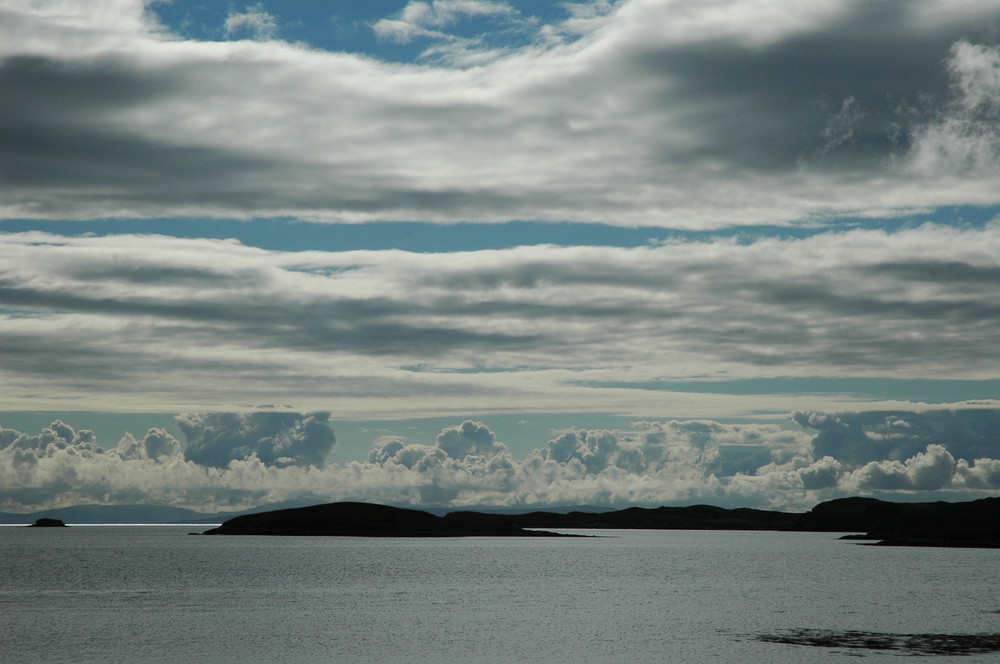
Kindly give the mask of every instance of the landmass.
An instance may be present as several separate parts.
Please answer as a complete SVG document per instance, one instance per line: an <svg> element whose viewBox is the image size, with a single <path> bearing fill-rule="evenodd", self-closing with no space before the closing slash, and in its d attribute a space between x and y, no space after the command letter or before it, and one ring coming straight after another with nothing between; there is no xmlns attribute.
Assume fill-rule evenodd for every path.
<svg viewBox="0 0 1000 664"><path fill-rule="evenodd" d="M852 537L868 540L883 546L920 546L1000 548L1000 498L986 498L970 502L896 503L870 498L855 497L824 502L805 513L789 513L748 509L726 509L702 505L687 507L636 508L597 514L572 513L565 515L554 515L541 512L509 517L509 523L526 527L569 528L690 529L737 530L759 530L863 533ZM484 516L467 513L451 513L446 518L478 520Z"/></svg>
<svg viewBox="0 0 1000 664"><path fill-rule="evenodd" d="M1000 548L1000 498L986 498L970 502L896 503L867 498L848 498L819 504L806 514L803 523L809 529L839 532L857 532L865 534L851 538L871 540L882 546L914 546Z"/></svg>
<svg viewBox="0 0 1000 664"><path fill-rule="evenodd" d="M205 531L204 535L262 535L317 536L400 537L525 536L540 537L563 537L568 536L545 531L528 530L507 522L474 523L461 523L418 510L355 502L340 502L299 508L280 510L241 516L225 521L221 526Z"/></svg>
<svg viewBox="0 0 1000 664"><path fill-rule="evenodd" d="M597 513L573 511L565 513L539 511L520 514L501 514L459 510L439 516L418 510L354 502L333 503L238 516L203 534L244 535L329 535L381 537L538 536L554 536L547 529L563 530L584 529L646 529L799 531L864 533L850 537L869 540L883 546L935 546L1000 548L1000 498L989 498L963 503L893 503L870 498L848 498L821 503L805 514L739 508L727 509L705 505L684 507L632 508Z"/></svg>
<svg viewBox="0 0 1000 664"><path fill-rule="evenodd" d="M66 527L66 524L62 520L49 518L42 518L37 520L32 524L27 527Z"/></svg>

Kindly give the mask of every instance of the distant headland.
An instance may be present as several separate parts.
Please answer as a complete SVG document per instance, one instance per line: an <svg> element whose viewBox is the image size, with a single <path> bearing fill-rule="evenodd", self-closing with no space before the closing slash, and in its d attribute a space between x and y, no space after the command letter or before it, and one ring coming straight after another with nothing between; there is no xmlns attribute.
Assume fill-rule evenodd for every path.
<svg viewBox="0 0 1000 664"><path fill-rule="evenodd" d="M544 531L528 530L511 523L500 521L473 522L452 520L418 510L355 502L334 503L244 515L226 521L220 526L202 533L206 535L261 535L387 537L542 536L557 537L568 536Z"/></svg>
<svg viewBox="0 0 1000 664"><path fill-rule="evenodd" d="M870 498L848 498L824 502L805 513L790 513L742 508L730 509L701 505L686 507L633 508L599 513L585 512L556 513L540 511L523 514L500 514L460 511L438 516L418 510L354 502L343 502L265 512L236 517L204 533L214 535L307 535L385 537L539 536L559 536L541 529L643 529L805 531L860 533L849 537L888 546L982 547L1000 548L1000 498L989 498L963 503L893 503Z"/></svg>

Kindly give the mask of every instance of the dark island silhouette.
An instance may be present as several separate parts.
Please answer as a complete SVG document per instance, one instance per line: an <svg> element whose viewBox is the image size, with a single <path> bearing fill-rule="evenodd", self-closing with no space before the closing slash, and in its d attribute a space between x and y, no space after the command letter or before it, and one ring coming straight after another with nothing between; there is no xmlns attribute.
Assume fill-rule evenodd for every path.
<svg viewBox="0 0 1000 664"><path fill-rule="evenodd" d="M395 537L532 536L565 537L565 535L542 531L530 531L509 523L495 522L477 524L457 522L419 510L356 502L339 502L299 508L287 509L240 516L226 521L218 527L204 532L205 535L263 535L318 536Z"/></svg>
<svg viewBox="0 0 1000 664"><path fill-rule="evenodd" d="M728 509L704 505L686 507L632 508L601 513L581 512L557 513L540 511L521 514L501 514L466 511L452 512L440 517L424 511L355 502L342 502L238 516L203 534L222 535L303 535L391 537L560 536L540 529L645 529L798 531L863 533L849 537L888 546L936 546L1000 548L1000 498L989 498L963 503L893 503L870 498L849 498L823 502L804 514L742 508Z"/></svg>
<svg viewBox="0 0 1000 664"><path fill-rule="evenodd" d="M803 530L821 530L837 532L857 532L865 534L849 538L871 540L883 546L916 546L1000 548L1000 498L986 498L969 502L895 503L869 498L848 498L819 504L805 515Z"/></svg>
<svg viewBox="0 0 1000 664"><path fill-rule="evenodd" d="M61 519L47 518L40 518L27 527L37 527L41 528L54 527L66 527L66 525Z"/></svg>

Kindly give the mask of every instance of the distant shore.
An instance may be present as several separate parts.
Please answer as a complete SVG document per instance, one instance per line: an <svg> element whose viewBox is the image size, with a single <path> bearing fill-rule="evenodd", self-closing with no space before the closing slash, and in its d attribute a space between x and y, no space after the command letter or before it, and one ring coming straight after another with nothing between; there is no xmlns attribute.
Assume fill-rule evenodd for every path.
<svg viewBox="0 0 1000 664"><path fill-rule="evenodd" d="M686 507L632 508L603 512L579 512L559 513L540 511L523 514L501 514L465 511L452 512L440 517L424 511L353 502L334 503L244 515L226 521L220 526L203 533L214 535L304 535L386 537L552 536L557 534L538 529L671 529L842 532L860 533L851 537L884 546L976 547L1000 548L1000 498L989 498L963 503L894 503L868 498L847 498L822 503L805 513L789 513L741 508L730 509L701 505Z"/></svg>

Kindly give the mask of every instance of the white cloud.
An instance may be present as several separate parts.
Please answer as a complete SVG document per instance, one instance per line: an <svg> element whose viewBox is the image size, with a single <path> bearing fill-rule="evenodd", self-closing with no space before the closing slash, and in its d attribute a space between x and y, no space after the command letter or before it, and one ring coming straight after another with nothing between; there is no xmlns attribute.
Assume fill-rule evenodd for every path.
<svg viewBox="0 0 1000 664"><path fill-rule="evenodd" d="M436 64L386 64L356 54L326 53L276 41L199 42L174 38L149 18L141 1L91 2L85 14L74 3L0 3L0 84L9 136L0 157L8 188L0 214L11 217L229 216L240 217L290 215L312 220L570 220L696 228L793 221L830 214L997 202L995 116L982 101L995 95L995 52L971 40L996 9L972 3L936 29L919 18L931 3L866 3L826 0L795 8L759 0L700 3L637 0L606 6L572 24L532 27L540 39L504 46L446 32L469 16L526 21L504 3L454 2L412 3L378 30L399 40L430 34ZM250 29L259 37L274 36L274 18L258 3L231 14L230 29ZM811 76L799 86L788 83L804 71ZM949 71L958 85L948 89Z"/></svg>
<svg viewBox="0 0 1000 664"><path fill-rule="evenodd" d="M159 460L172 458L178 456L182 447L181 443L162 428L153 428L140 440L136 440L131 433L126 433L113 452L118 454L122 459L146 459Z"/></svg>
<svg viewBox="0 0 1000 664"><path fill-rule="evenodd" d="M1000 74L1000 53L997 49L962 41L953 46L948 65L957 95L951 105L937 118L917 129L910 157L911 169L924 176L939 176L965 173L980 177L995 177L1000 171Z"/></svg>
<svg viewBox="0 0 1000 664"><path fill-rule="evenodd" d="M944 445L929 445L926 450L904 461L889 460L869 463L852 473L852 480L857 483L858 488L862 490L916 490L931 491L941 489L953 481L957 463Z"/></svg>
<svg viewBox="0 0 1000 664"><path fill-rule="evenodd" d="M336 410L339 416L364 419L389 411L399 416L580 409L647 417L668 408L679 416L727 417L766 412L857 410L860 396L829 394L726 394L706 382L705 394L649 389L659 382L799 376L992 379L999 290L984 286L1000 282L1000 228L961 230L927 226L895 233L869 231L823 234L800 240L708 241L633 248L535 246L493 251L414 253L397 251L307 252L264 251L234 242L146 236L66 237L37 233L0 235L0 331L4 409L102 408L110 402L125 410L178 412L214 402L220 411L260 403L288 403L305 410ZM898 409L907 405L870 399L867 408Z"/></svg>
<svg viewBox="0 0 1000 664"><path fill-rule="evenodd" d="M432 33L428 28L445 28L467 18L476 17L495 17L500 16L513 18L518 15L517 10L505 2L478 0L434 0L427 2L412 0L399 12L397 19L384 19L373 25L375 32L381 36L396 36L394 28L387 34L383 34L385 24L392 26L406 26L411 35L424 33L443 36L443 33ZM409 41L409 36L401 41Z"/></svg>
<svg viewBox="0 0 1000 664"><path fill-rule="evenodd" d="M956 473L958 477L965 486L975 489L1000 489L1000 459L980 458L971 463L961 458L956 465Z"/></svg>
<svg viewBox="0 0 1000 664"><path fill-rule="evenodd" d="M272 39L278 34L278 26L276 17L265 9L264 3L260 2L255 5L247 5L244 12L230 11L223 25L228 36L237 36L248 33L253 39L264 40Z"/></svg>
<svg viewBox="0 0 1000 664"><path fill-rule="evenodd" d="M904 461L885 459L854 467L829 457L814 460L809 454L810 434L772 425L731 424L709 421L639 422L630 430L582 430L559 435L518 460L484 423L471 421L445 428L432 445L382 440L365 462L288 465L268 463L255 451L269 452L274 427L305 444L300 428L308 416L275 413L187 415L179 419L194 433L188 444L204 448L207 430L229 450L236 450L238 439L257 450L231 456L226 465L191 458L164 430L151 429L140 442L129 434L108 451L100 447L90 433L57 421L36 435L0 428L0 509L22 511L84 503L166 503L208 511L240 508L289 499L321 501L349 500L460 507L480 505L515 506L602 504L619 506L706 503L721 505L803 510L822 500L864 493L905 500L929 500L945 493L950 500L975 499L1000 485L1000 459L956 460L944 445L933 444ZM733 450L740 447L764 448L770 461L757 468L727 469L720 459L747 459ZM965 422L958 416L951 431L960 431ZM315 422L332 436L328 422Z"/></svg>

